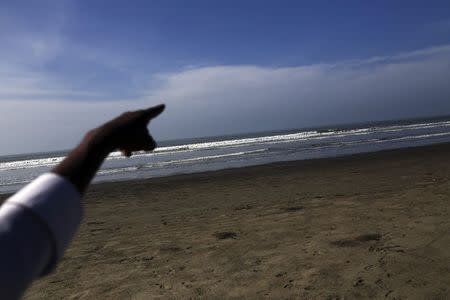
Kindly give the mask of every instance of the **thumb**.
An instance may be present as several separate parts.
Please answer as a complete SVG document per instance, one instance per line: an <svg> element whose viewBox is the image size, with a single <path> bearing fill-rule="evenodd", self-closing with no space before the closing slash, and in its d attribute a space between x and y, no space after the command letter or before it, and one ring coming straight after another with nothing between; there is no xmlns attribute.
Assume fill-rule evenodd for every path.
<svg viewBox="0 0 450 300"><path fill-rule="evenodd" d="M127 157L131 157L132 153L133 152L127 149L121 149L122 154Z"/></svg>
<svg viewBox="0 0 450 300"><path fill-rule="evenodd" d="M143 142L144 142L143 150L146 151L150 151L154 150L157 146L157 145L153 138L148 134L145 138Z"/></svg>

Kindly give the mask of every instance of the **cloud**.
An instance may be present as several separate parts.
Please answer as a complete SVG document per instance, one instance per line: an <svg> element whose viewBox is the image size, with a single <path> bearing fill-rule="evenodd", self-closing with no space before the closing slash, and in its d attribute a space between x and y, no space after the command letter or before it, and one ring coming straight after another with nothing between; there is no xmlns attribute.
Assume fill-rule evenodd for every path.
<svg viewBox="0 0 450 300"><path fill-rule="evenodd" d="M89 95L84 95L82 90L70 90L64 95L64 87L55 81L39 81L39 75L20 91L12 82L9 86L0 85L0 110L2 117L0 121L1 153L27 152L72 147L86 130L123 111L164 102L168 104L167 111L151 126L156 139L165 139L258 131L275 129L311 127L332 124L450 114L450 45L403 53L393 56L344 61L331 64L314 64L305 66L273 67L243 65L227 66L210 66L186 69L175 72L151 76L150 87L140 86L136 94L143 95L132 100L99 101ZM35 92L33 88L41 88L46 85L46 90L60 93L61 100L45 101L41 97L30 99ZM18 89L14 100L6 100L1 91ZM25 98L20 93L28 93Z"/></svg>
<svg viewBox="0 0 450 300"><path fill-rule="evenodd" d="M170 107L174 107L172 128L182 128L187 135L223 134L227 133L286 128L295 128L372 120L381 120L445 114L450 114L450 87L447 82L450 75L450 46L443 46L405 53L389 57L377 57L364 60L338 62L334 64L320 64L305 66L270 68L258 66L217 66L198 68L170 74L160 75L159 80L164 83L161 88L153 93L153 97L166 99Z"/></svg>

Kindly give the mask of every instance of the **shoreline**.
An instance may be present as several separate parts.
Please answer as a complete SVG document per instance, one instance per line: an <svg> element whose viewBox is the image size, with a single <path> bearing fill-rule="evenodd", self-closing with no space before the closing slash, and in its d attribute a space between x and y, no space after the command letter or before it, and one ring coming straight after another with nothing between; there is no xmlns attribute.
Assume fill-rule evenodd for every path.
<svg viewBox="0 0 450 300"><path fill-rule="evenodd" d="M108 181L95 183L91 185L91 189L93 186L100 188L110 185L125 183L159 183L167 181L192 180L202 179L206 177L227 176L231 176L235 173L250 173L272 168L285 168L314 167L315 164L322 164L346 161L373 159L384 159L391 156L416 155L421 153L426 154L430 151L445 151L446 148L450 157L450 143L441 143L439 144L384 150L373 152L367 152L331 157L275 162L257 165L232 168L228 168L210 171L177 174L166 176L139 179Z"/></svg>
<svg viewBox="0 0 450 300"><path fill-rule="evenodd" d="M92 183L89 189L96 187L100 188L104 186L126 183L141 183L145 182L152 183L176 180L202 178L205 176L220 176L222 172L224 175L235 172L251 172L255 170L276 167L294 167L309 166L310 164L332 162L337 161L359 159L370 159L383 158L383 156L410 154L421 152L435 151L439 151L444 148L448 150L450 156L450 143L441 143L422 146L417 146L402 148L352 154L330 157L287 161L273 162L264 164L232 168L228 168L216 170L191 173L183 173L166 176L154 177L139 179L108 181L104 181ZM0 202L14 194L16 192L8 192L6 193L0 193Z"/></svg>

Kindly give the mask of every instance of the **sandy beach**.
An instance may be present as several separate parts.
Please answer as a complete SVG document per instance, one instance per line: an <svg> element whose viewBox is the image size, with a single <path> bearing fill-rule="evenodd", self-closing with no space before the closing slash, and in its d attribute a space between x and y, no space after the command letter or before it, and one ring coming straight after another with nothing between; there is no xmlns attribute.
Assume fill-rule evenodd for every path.
<svg viewBox="0 0 450 300"><path fill-rule="evenodd" d="M329 159L293 162L139 181L97 184L91 187L85 199L85 218L77 236L54 274L37 281L26 294L25 299L106 299L125 298L142 299L157 298L180 299L196 298L345 299L372 298L395 299L446 299L450 293L450 144Z"/></svg>

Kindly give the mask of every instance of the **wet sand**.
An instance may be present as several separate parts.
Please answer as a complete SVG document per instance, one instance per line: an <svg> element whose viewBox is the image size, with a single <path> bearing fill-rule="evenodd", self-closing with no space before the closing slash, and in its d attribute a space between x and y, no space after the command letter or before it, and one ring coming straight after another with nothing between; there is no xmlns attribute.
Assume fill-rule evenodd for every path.
<svg viewBox="0 0 450 300"><path fill-rule="evenodd" d="M131 298L138 299L158 298L185 299L190 298L351 299L360 298L409 299L444 299L450 295L450 145L435 146L352 156L341 158L285 163L140 181L101 184L91 187L85 199L85 219L78 234L55 273L36 282L26 295L26 299L80 298L93 299Z"/></svg>

